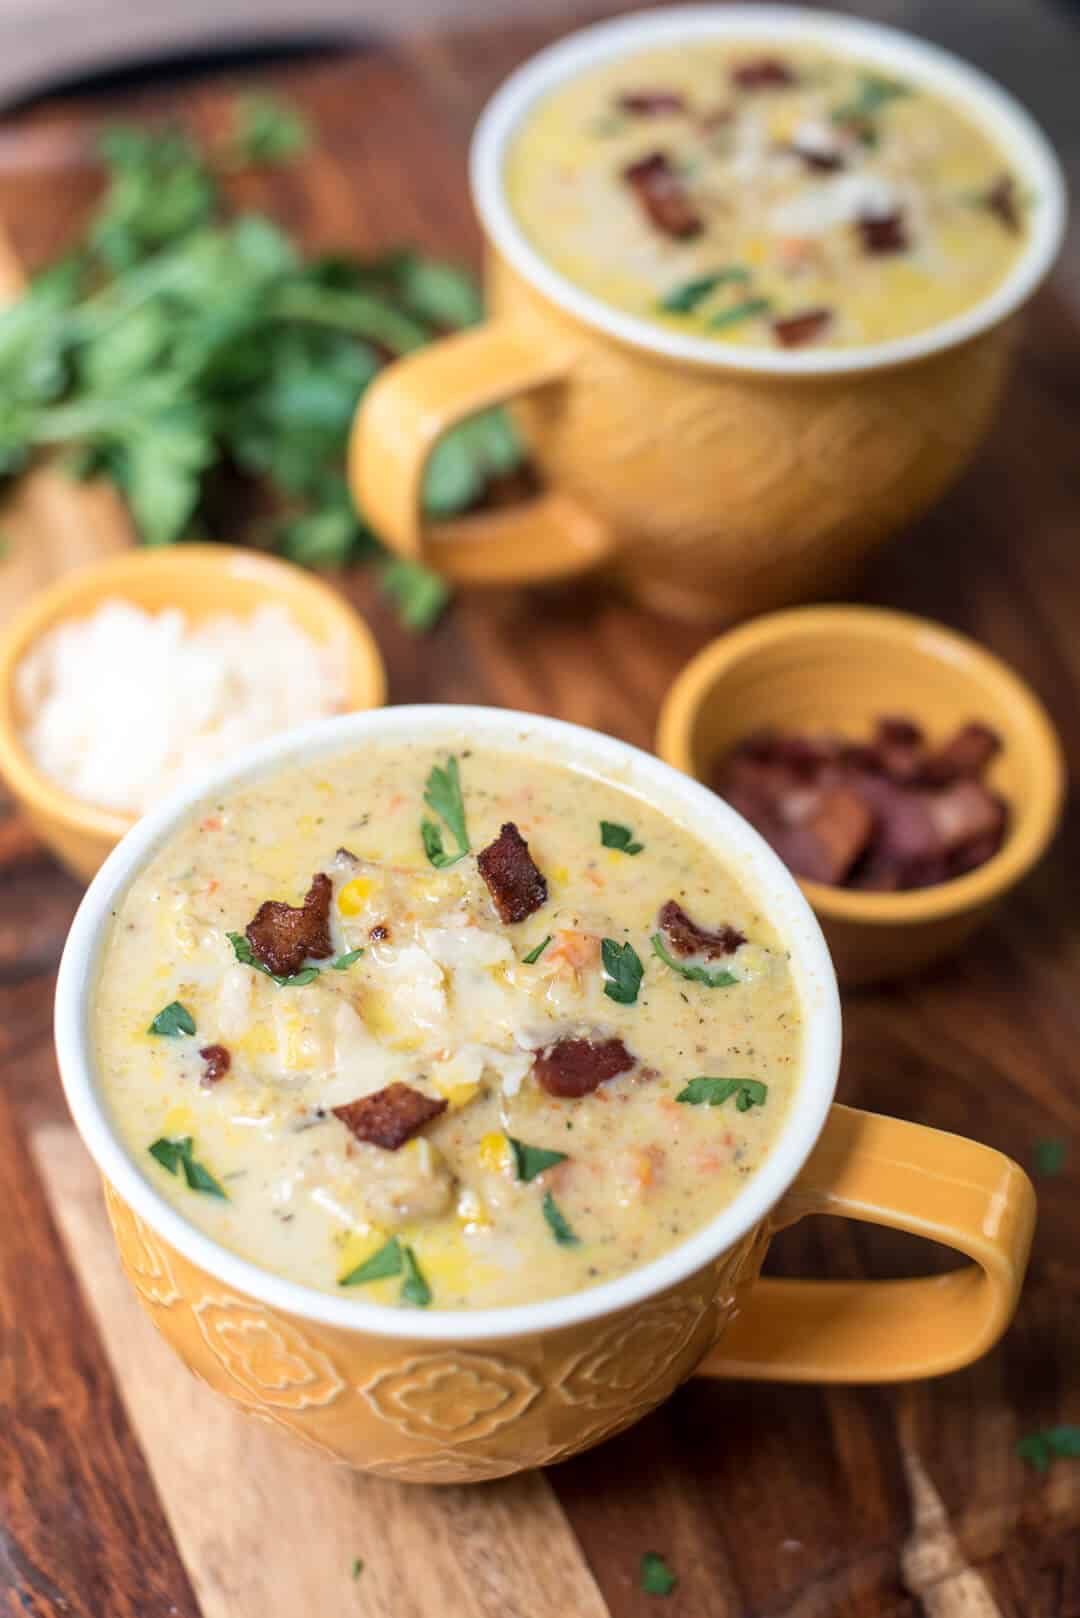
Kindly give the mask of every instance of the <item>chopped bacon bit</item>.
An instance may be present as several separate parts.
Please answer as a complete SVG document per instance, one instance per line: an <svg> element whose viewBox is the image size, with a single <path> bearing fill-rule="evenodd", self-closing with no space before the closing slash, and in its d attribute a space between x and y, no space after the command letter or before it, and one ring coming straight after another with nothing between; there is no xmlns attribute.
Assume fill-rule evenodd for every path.
<svg viewBox="0 0 1080 1618"><path fill-rule="evenodd" d="M979 778L1001 745L996 733L980 723L965 724L946 744L931 752L921 727L903 716L881 717L869 743L850 743L837 736L787 736L763 731L747 738L723 762L714 777L715 788L755 825L797 875L813 880L885 892L929 886L974 869L999 850L1007 830L1008 808Z"/></svg>
<svg viewBox="0 0 1080 1618"><path fill-rule="evenodd" d="M434 1099L404 1083L396 1082L379 1091L347 1104L330 1108L336 1118L342 1121L357 1140L391 1151L396 1151L429 1122L447 1110L448 1102L445 1098Z"/></svg>
<svg viewBox="0 0 1080 1618"><path fill-rule="evenodd" d="M378 923L369 930L369 939L373 942L379 942L388 941L391 936L389 925Z"/></svg>
<svg viewBox="0 0 1080 1618"><path fill-rule="evenodd" d="M231 1065L231 1055L228 1049L220 1044L213 1044L200 1048L199 1054L204 1060L204 1069L201 1082L206 1086L210 1086L226 1075Z"/></svg>
<svg viewBox="0 0 1080 1618"><path fill-rule="evenodd" d="M1011 233L1018 234L1022 227L1022 223L1018 197L1014 177L1010 174L1003 174L995 182L986 194L984 205Z"/></svg>
<svg viewBox="0 0 1080 1618"><path fill-rule="evenodd" d="M817 172L836 172L842 170L847 166L843 152L804 145L792 142L789 148L793 155L798 156L810 170Z"/></svg>
<svg viewBox="0 0 1080 1618"><path fill-rule="evenodd" d="M478 855L477 863L481 875L490 892L500 919L509 924L520 922L532 914L546 902L548 895L547 882L530 855L528 845L513 822L503 823L498 837Z"/></svg>
<svg viewBox="0 0 1080 1618"><path fill-rule="evenodd" d="M695 923L675 900L669 900L661 908L659 915L659 927L665 933L672 952L681 957L701 955L709 961L734 953L746 940L746 936L733 926L726 924L715 930L706 929Z"/></svg>
<svg viewBox="0 0 1080 1618"><path fill-rule="evenodd" d="M732 82L741 90L774 89L793 85L797 82L795 74L781 58L764 56L741 64L731 72Z"/></svg>
<svg viewBox="0 0 1080 1618"><path fill-rule="evenodd" d="M535 1057L532 1071L541 1087L550 1095L562 1099L576 1099L593 1092L603 1083L632 1068L636 1062L619 1038L597 1041L580 1038L565 1038L539 1051Z"/></svg>
<svg viewBox="0 0 1080 1618"><path fill-rule="evenodd" d="M794 315L774 320L771 327L782 347L788 348L800 346L816 339L826 329L832 318L832 310L822 307L804 311Z"/></svg>
<svg viewBox="0 0 1080 1618"><path fill-rule="evenodd" d="M644 117L677 115L686 111L685 98L676 92L660 90L647 91L628 92L620 95L617 103L619 111L630 116Z"/></svg>
<svg viewBox="0 0 1080 1618"><path fill-rule="evenodd" d="M902 213L898 211L882 216L864 215L855 220L865 252L872 255L882 255L906 251L910 244Z"/></svg>
<svg viewBox="0 0 1080 1618"><path fill-rule="evenodd" d="M333 954L333 947L329 931L329 914L332 891L331 879L323 872L314 876L302 906L294 907L280 901L264 901L244 931L256 958L273 973L282 976L290 976L299 972L306 958L323 959Z"/></svg>
<svg viewBox="0 0 1080 1618"><path fill-rule="evenodd" d="M946 785L957 780L979 778L1002 747L1001 737L988 726L979 722L970 722L959 729L948 742L927 757L920 771L920 780L927 785Z"/></svg>
<svg viewBox="0 0 1080 1618"><path fill-rule="evenodd" d="M655 152L624 168L622 178L632 189L640 205L656 228L675 239L684 239L700 234L703 222L688 198L685 187L663 152Z"/></svg>

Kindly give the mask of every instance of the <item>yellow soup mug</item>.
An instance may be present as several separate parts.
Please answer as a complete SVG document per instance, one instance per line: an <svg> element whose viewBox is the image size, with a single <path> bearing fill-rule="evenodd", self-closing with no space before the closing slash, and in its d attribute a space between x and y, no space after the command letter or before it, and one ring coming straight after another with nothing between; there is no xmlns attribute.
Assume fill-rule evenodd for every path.
<svg viewBox="0 0 1080 1618"><path fill-rule="evenodd" d="M1022 1169L993 1149L922 1126L832 1105L840 1052L840 1010L833 969L819 927L796 882L754 830L703 786L628 745L561 722L496 709L404 706L325 721L263 745L195 792L185 792L143 818L111 855L83 899L65 950L56 993L56 1043L64 1086L77 1126L103 1174L109 1211L125 1271L156 1326L198 1376L246 1410L339 1462L397 1479L444 1483L486 1479L561 1460L595 1444L647 1414L691 1374L830 1382L884 1381L934 1375L966 1364L990 1348L1009 1322L1020 1290L1034 1224L1034 1194ZM132 879L198 804L277 769L389 740L438 749L464 733L474 746L556 761L613 779L683 825L734 867L788 947L805 1025L801 1078L780 1137L760 1169L721 1215L658 1260L587 1291L523 1306L468 1311L401 1309L320 1291L268 1274L188 1224L127 1154L103 1099L91 1034L96 979L110 914ZM809 1213L829 1213L902 1229L960 1250L971 1262L947 1275L896 1281L759 1280L773 1231Z"/></svg>
<svg viewBox="0 0 1080 1618"><path fill-rule="evenodd" d="M1048 271L1063 235L1064 193L1060 170L1045 140L1016 102L972 68L920 40L866 22L792 8L736 5L641 13L577 33L531 60L502 86L478 123L471 155L472 194L487 240L488 323L391 365L366 393L353 427L350 484L364 514L388 545L462 583L510 584L551 579L602 566L645 603L685 617L731 616L840 592L867 551L926 509L966 465L986 432L1014 347L1014 314ZM963 105L998 141L1031 201L1029 242L1002 284L961 315L915 336L851 350L772 351L690 337L607 306L554 271L525 238L508 204L502 178L508 147L532 103L558 83L614 56L650 46L732 37L761 42L816 44L856 55ZM423 526L419 498L424 463L445 429L481 408L512 399L513 413L549 491L528 506Z"/></svg>

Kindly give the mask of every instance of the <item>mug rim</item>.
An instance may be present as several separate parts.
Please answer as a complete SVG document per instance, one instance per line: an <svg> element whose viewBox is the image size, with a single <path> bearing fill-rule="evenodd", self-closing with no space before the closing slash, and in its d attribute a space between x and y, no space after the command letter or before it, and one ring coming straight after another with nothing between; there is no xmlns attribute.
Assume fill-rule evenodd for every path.
<svg viewBox="0 0 1080 1618"><path fill-rule="evenodd" d="M701 784L632 745L554 718L478 706L418 705L371 710L320 720L249 748L226 767L175 793L140 820L108 857L81 900L59 966L55 1006L55 1039L62 1084L76 1127L102 1174L128 1206L182 1256L230 1287L295 1317L372 1336L447 1343L519 1337L556 1330L623 1310L670 1289L727 1252L763 1220L796 1178L818 1138L832 1102L838 1077L841 1034L839 993L825 940L809 903L781 861L749 824ZM413 1310L359 1301L285 1279L236 1254L190 1223L157 1191L121 1141L96 1080L90 1021L94 983L111 912L131 882L199 803L305 760L381 739L434 744L463 736L528 756L568 763L641 797L737 864L738 880L759 903L788 948L803 1015L802 1071L779 1136L758 1171L716 1218L655 1260L589 1289L527 1304L483 1309Z"/></svg>
<svg viewBox="0 0 1080 1618"><path fill-rule="evenodd" d="M983 72L947 50L899 29L836 13L792 6L735 4L728 6L691 5L637 13L580 29L531 57L505 80L482 111L471 142L469 168L473 200L483 228L502 257L535 288L559 308L609 336L655 355L704 367L767 376L820 377L858 373L916 361L957 346L1003 321L1024 304L1047 274L1062 244L1066 221L1066 192L1062 169L1049 141L1017 99ZM904 72L960 107L999 145L1034 197L1027 243L1009 273L985 297L953 317L907 336L851 348L810 351L755 349L680 333L611 306L557 271L529 241L510 208L502 181L508 145L534 102L556 86L597 63L650 45L687 43L705 38L743 38L757 42L783 41L834 48Z"/></svg>

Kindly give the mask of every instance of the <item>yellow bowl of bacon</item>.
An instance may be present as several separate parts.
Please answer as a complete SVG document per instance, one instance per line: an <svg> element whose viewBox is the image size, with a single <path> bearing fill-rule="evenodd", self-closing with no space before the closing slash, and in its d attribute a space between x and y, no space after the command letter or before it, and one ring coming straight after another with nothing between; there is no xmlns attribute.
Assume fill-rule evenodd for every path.
<svg viewBox="0 0 1080 1618"><path fill-rule="evenodd" d="M1002 746L989 771L988 785L1008 803L1009 824L1000 850L975 870L937 885L903 892L869 892L799 880L822 926L841 982L848 986L898 977L924 968L962 945L997 903L1043 855L1060 821L1066 785L1061 745L1041 702L1014 671L975 642L931 621L892 611L860 607L814 607L769 614L713 641L685 667L667 694L658 725L656 751L666 762L708 783L717 762L749 734L770 729L811 734L830 731L861 739L882 715L909 714L936 741L975 719L997 731Z"/></svg>
<svg viewBox="0 0 1080 1618"><path fill-rule="evenodd" d="M334 589L289 563L248 550L220 545L189 544L165 550L130 551L67 574L25 606L0 636L0 772L35 835L80 879L88 881L138 817L89 803L61 788L35 765L22 740L25 721L17 690L16 672L24 655L43 634L64 620L87 617L106 601L122 599L153 613L178 607L192 623L223 612L244 618L264 603L282 606L301 629L322 645L336 640L344 652L348 711L379 707L386 699L386 674L379 651L369 627Z"/></svg>

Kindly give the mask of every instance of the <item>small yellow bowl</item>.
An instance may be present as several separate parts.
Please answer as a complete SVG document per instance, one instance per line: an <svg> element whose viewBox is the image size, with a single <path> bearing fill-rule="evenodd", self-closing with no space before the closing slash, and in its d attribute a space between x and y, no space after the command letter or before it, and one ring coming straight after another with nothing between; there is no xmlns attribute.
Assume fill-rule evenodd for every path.
<svg viewBox="0 0 1080 1618"><path fill-rule="evenodd" d="M1002 850L978 869L943 884L898 894L865 893L803 880L800 884L821 922L841 981L848 986L893 978L921 969L964 943L997 901L1041 858L1057 827L1063 804L1065 776L1061 746L1043 706L1016 673L972 641L930 621L891 611L857 607L814 607L764 616L710 643L681 673L667 695L658 724L656 751L666 762L706 782L715 761L750 732L767 727L798 731L832 730L855 736L865 735L879 715L909 715L939 739L967 720L984 720L1000 734L1004 746L990 768L988 782L1009 802L1010 824Z"/></svg>
<svg viewBox="0 0 1080 1618"><path fill-rule="evenodd" d="M248 550L218 545L186 544L165 550L133 550L66 574L18 613L0 637L0 771L35 834L80 878L88 881L137 818L133 815L96 806L65 792L35 766L21 740L22 720L16 691L15 670L33 642L60 621L87 616L107 599L122 599L154 612L176 606L195 622L221 611L244 616L265 603L282 605L306 633L323 642L336 638L345 647L350 710L378 707L386 700L386 676L379 650L367 625L332 588L289 563Z"/></svg>

